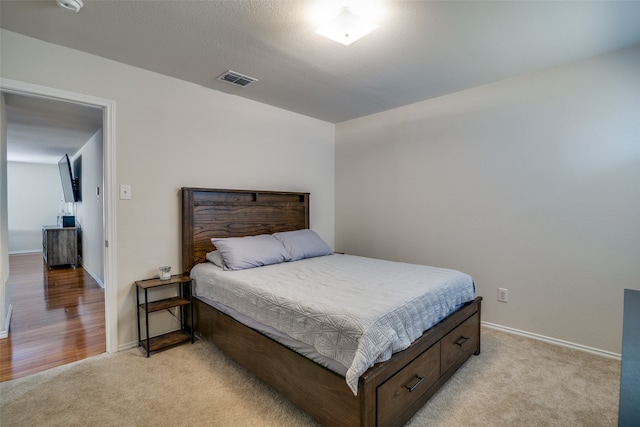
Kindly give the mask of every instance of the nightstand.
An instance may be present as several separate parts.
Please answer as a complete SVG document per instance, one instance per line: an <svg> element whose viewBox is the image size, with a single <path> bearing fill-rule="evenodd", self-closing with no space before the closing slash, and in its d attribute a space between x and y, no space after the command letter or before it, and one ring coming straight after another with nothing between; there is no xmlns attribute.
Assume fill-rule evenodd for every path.
<svg viewBox="0 0 640 427"><path fill-rule="evenodd" d="M193 314L192 293L192 279L185 275L174 275L164 280L158 278L136 281L136 297L138 336L138 344L146 350L146 356L150 357L150 353L190 341L194 342ZM173 316L172 308L177 308L177 317L180 321L181 329L153 337L149 337L149 314L163 310L168 310ZM176 286L180 295L163 299L149 301L149 291L166 286ZM144 339L141 334L141 317L144 313L146 332ZM189 325L186 321L186 308L190 309ZM145 301L140 301L141 290Z"/></svg>

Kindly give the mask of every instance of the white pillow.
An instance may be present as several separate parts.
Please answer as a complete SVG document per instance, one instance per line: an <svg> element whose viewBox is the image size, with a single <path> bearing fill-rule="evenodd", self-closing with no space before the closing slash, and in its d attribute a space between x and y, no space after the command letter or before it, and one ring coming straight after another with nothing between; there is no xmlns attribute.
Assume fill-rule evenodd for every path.
<svg viewBox="0 0 640 427"><path fill-rule="evenodd" d="M206 260L221 268L224 268L224 264L222 258L222 257L219 251L215 250L206 254Z"/></svg>
<svg viewBox="0 0 640 427"><path fill-rule="evenodd" d="M281 242L271 235L262 235L232 238L212 238L211 240L219 252L222 258L225 270L239 270L278 263L289 261L291 257Z"/></svg>
<svg viewBox="0 0 640 427"><path fill-rule="evenodd" d="M282 243L291 257L291 261L295 261L307 258L329 255L333 254L333 252L317 233L309 229L303 229L294 231L276 233L272 235Z"/></svg>

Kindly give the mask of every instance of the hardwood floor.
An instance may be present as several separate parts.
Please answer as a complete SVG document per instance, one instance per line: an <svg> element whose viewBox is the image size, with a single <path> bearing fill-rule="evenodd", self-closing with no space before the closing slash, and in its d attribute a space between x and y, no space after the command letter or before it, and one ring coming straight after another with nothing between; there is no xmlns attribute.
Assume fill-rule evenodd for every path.
<svg viewBox="0 0 640 427"><path fill-rule="evenodd" d="M0 382L21 377L106 352L104 291L97 283L83 268L57 267L47 270L41 254L10 255L10 275L8 281L13 309L8 338L0 340Z"/></svg>

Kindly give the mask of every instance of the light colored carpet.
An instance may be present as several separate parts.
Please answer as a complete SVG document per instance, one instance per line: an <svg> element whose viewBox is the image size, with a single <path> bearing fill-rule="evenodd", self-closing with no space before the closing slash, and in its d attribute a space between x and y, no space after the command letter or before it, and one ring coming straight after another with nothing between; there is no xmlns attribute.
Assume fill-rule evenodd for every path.
<svg viewBox="0 0 640 427"><path fill-rule="evenodd" d="M154 354L148 359L137 349L110 355L105 354L27 377L0 384L0 426L138 426L161 425L190 426L316 426L313 420L282 397L224 356L215 346L205 342L198 342ZM617 426L620 362L489 329L482 328L482 354L471 358L409 422L411 426Z"/></svg>

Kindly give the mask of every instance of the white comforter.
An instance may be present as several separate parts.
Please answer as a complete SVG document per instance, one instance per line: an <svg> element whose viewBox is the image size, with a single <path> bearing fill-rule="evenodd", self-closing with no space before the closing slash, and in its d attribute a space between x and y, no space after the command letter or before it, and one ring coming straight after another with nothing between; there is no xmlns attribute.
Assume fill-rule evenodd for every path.
<svg viewBox="0 0 640 427"><path fill-rule="evenodd" d="M293 338L313 346L320 354L336 360L347 367L346 382L356 395L359 377L374 363L387 360L396 352L406 348L425 331L463 304L475 298L475 286L470 275L454 270L338 254L237 271L225 271L208 262L195 266L191 274L195 282L195 294L221 303L239 312L285 333Z"/></svg>

